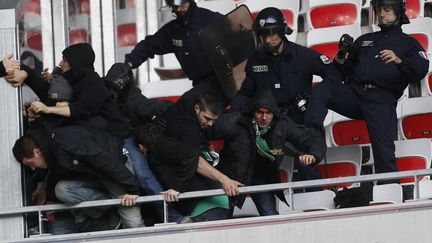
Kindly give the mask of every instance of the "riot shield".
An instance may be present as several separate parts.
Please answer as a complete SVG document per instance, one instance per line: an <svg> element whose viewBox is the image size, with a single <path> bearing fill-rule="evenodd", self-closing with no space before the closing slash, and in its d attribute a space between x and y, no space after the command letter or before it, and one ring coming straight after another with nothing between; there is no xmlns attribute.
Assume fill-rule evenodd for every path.
<svg viewBox="0 0 432 243"><path fill-rule="evenodd" d="M252 28L253 20L250 12L246 5L241 5L221 19L210 24L200 30L200 38L206 50L213 68L228 98L233 98L245 77L244 69L246 64L247 59L253 52L256 48L257 44L257 40Z"/></svg>

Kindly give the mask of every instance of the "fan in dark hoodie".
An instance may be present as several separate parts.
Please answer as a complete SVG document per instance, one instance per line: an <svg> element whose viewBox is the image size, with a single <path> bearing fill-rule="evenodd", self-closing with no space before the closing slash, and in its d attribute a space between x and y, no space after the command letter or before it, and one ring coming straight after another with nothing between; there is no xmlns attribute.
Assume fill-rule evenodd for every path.
<svg viewBox="0 0 432 243"><path fill-rule="evenodd" d="M67 47L63 52L63 58L59 65L62 69L62 76L71 84L73 91L73 96L72 100L66 103L58 103L54 106L48 106L44 103L39 101L33 102L30 107L35 113L52 114L67 117L68 122L84 124L91 127L106 129L119 138L123 139L127 137L131 134L131 129L125 116L120 113L116 105L111 99L111 92L99 75L95 72L94 67L95 55L91 46L85 42ZM32 70L23 67L28 76L25 81L36 93L43 101L47 94L49 87L49 83L45 83L38 79Z"/></svg>
<svg viewBox="0 0 432 243"><path fill-rule="evenodd" d="M296 155L303 166L309 166L318 162L322 159L326 150L326 145L324 139L317 134L312 133L307 129L303 130L298 128L294 122L286 116L281 115L271 92L267 91L263 91L258 93L243 113L235 112L222 115L211 129L210 134L213 138L224 139L224 147L220 154L220 161L217 168L229 177L246 185L256 185L278 183L280 182L278 169L284 157L285 146L286 142L292 143L299 148L305 148L305 150ZM275 195L286 203L282 190L275 192L267 192L255 193L251 195L260 215L271 215L278 214L276 207ZM235 199L233 203L242 208L245 198L244 194Z"/></svg>

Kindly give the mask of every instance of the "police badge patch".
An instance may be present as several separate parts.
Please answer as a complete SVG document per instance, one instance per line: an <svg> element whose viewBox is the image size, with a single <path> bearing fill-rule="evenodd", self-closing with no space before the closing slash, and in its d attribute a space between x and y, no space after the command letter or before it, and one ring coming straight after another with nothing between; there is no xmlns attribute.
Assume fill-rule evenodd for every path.
<svg viewBox="0 0 432 243"><path fill-rule="evenodd" d="M428 55L427 53L423 51L419 51L419 55L423 58L427 60L429 60Z"/></svg>
<svg viewBox="0 0 432 243"><path fill-rule="evenodd" d="M327 56L323 55L321 55L320 58L324 64L330 64L331 62L331 61Z"/></svg>
<svg viewBox="0 0 432 243"><path fill-rule="evenodd" d="M174 46L179 47L183 47L183 40L180 40L172 39L172 42Z"/></svg>
<svg viewBox="0 0 432 243"><path fill-rule="evenodd" d="M258 66L252 66L252 71L255 72L268 72L268 66L266 65L260 65Z"/></svg>

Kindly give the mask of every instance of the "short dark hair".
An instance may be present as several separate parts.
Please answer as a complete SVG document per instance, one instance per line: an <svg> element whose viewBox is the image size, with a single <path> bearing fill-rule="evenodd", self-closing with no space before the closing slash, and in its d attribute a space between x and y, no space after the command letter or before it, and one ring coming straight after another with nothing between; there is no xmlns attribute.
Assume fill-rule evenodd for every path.
<svg viewBox="0 0 432 243"><path fill-rule="evenodd" d="M34 158L33 149L38 148L38 147L34 140L31 136L27 134L17 139L12 149L15 158L18 162L22 163L23 159L26 158Z"/></svg>
<svg viewBox="0 0 432 243"><path fill-rule="evenodd" d="M208 111L216 115L220 115L223 111L223 103L221 99L213 93L209 92L204 92L198 96L195 102L195 104L199 106L200 110L204 111Z"/></svg>
<svg viewBox="0 0 432 243"><path fill-rule="evenodd" d="M163 136L163 130L157 125L153 123L145 123L145 124L138 127L135 131L134 135L136 143L144 145L147 149L149 149L160 140Z"/></svg>

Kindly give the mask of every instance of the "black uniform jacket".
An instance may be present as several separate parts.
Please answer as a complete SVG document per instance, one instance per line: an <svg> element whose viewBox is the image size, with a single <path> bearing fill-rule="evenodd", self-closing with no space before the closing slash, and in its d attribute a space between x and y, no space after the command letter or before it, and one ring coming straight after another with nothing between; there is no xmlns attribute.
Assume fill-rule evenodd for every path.
<svg viewBox="0 0 432 243"><path fill-rule="evenodd" d="M354 43L355 49L349 56L348 61L343 65L338 65L337 62L334 62L344 75L360 83L368 83L376 85L381 88L392 91L395 95L400 96L410 82L417 82L423 78L427 73L429 68L429 61L424 50L416 40L403 32L400 26L395 26L384 31L380 31L366 34L359 37ZM392 50L402 61L401 65L393 62L387 64L381 58L379 53L383 50Z"/></svg>
<svg viewBox="0 0 432 243"><path fill-rule="evenodd" d="M199 37L199 31L205 26L223 16L219 13L211 11L207 9L197 7L195 2L191 2L190 9L191 13L189 19L185 22L180 19L173 20L166 24L153 35L148 36L137 44L130 54L125 55L126 62L130 62L133 68L135 68L144 62L149 58L153 58L156 55L161 55L169 53L174 53L188 78L194 81L198 81L214 75L208 56L203 46Z"/></svg>

